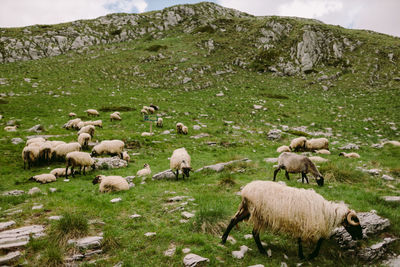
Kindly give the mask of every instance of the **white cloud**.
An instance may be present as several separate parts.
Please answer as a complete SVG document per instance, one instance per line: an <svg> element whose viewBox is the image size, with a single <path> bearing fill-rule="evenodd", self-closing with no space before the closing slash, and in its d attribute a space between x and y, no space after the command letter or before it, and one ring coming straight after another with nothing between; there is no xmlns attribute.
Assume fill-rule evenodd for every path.
<svg viewBox="0 0 400 267"><path fill-rule="evenodd" d="M1 0L0 17L0 27L18 27L36 24L52 24L77 20L82 19L91 19L111 13L116 12L144 12L147 6L146 0Z"/></svg>
<svg viewBox="0 0 400 267"><path fill-rule="evenodd" d="M289 16L293 16L309 18L318 18L322 16L342 9L343 7L342 2L329 0L294 0L294 1L280 5L278 9L278 15Z"/></svg>

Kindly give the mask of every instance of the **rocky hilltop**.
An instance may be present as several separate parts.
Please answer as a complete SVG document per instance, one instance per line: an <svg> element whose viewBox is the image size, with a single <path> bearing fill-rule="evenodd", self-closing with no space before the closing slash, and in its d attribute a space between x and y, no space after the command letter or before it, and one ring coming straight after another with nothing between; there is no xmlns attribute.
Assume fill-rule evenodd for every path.
<svg viewBox="0 0 400 267"><path fill-rule="evenodd" d="M136 40L144 38L151 39L160 39L172 34L192 34L205 33L211 38L202 45L211 52L219 45L212 39L213 35L229 35L233 39L242 41L233 49L236 56L231 63L244 68L251 68L257 71L268 71L275 72L279 75L295 75L314 71L316 66L324 67L329 66L349 70L353 72L357 71L357 66L365 65L369 67L362 72L370 74L371 82L380 78L378 74L383 65L390 68L389 79L400 75L389 66L398 65L397 60L400 54L400 50L398 46L399 38L371 32L347 30L337 26L328 25L316 20L285 17L257 17L232 9L225 8L213 3L204 2L196 5L179 5L167 8L163 10L139 14L112 14L92 20L82 20L56 25L38 25L22 28L0 29L0 63L31 60L60 55L72 51L83 52L93 46ZM374 60L366 60L367 55Z"/></svg>

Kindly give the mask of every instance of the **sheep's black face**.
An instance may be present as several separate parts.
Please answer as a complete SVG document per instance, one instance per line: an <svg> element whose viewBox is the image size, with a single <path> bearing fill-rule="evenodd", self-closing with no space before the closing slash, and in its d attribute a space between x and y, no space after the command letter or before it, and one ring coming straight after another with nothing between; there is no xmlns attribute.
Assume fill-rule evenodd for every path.
<svg viewBox="0 0 400 267"><path fill-rule="evenodd" d="M188 177L189 177L189 173L191 169L192 168L183 168L182 170L185 176Z"/></svg>
<svg viewBox="0 0 400 267"><path fill-rule="evenodd" d="M346 217L346 220L345 218L344 226L347 232L351 235L354 240L359 240L363 238L362 228L360 224L359 219L355 216L351 217L352 223L349 223Z"/></svg>
<svg viewBox="0 0 400 267"><path fill-rule="evenodd" d="M323 186L324 184L324 177L320 176L319 175L316 179L316 181L318 185L319 186Z"/></svg>
<svg viewBox="0 0 400 267"><path fill-rule="evenodd" d="M93 179L92 183L93 185L99 183L100 178L101 177L97 176Z"/></svg>
<svg viewBox="0 0 400 267"><path fill-rule="evenodd" d="M91 157L96 156L99 154L94 150L92 150L91 155L90 153Z"/></svg>

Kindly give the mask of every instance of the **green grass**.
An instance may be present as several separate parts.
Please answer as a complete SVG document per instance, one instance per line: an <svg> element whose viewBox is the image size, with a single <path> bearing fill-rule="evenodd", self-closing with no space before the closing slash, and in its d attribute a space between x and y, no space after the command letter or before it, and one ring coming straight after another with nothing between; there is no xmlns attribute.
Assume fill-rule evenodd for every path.
<svg viewBox="0 0 400 267"><path fill-rule="evenodd" d="M330 162L318 164L327 184L320 189L310 177L310 185L298 183L299 175L292 175L288 182L281 172L277 177L293 187L312 188L329 200L343 201L357 211L376 210L379 215L390 219L392 225L383 235L399 236L400 220L397 205L384 202L382 196L399 194L400 148L386 145L381 150L370 147L382 139L399 140L398 130L393 130L390 122L399 127L399 107L400 85L386 77L385 73L399 74L399 65L386 62L384 55L374 53L377 46L384 52L392 50L397 54L396 41L386 36L342 29L300 20L287 41L292 42L301 32L301 27L309 23L323 30L335 30L354 41L360 40L365 44L346 56L352 63L351 68L334 63L317 66L315 72L303 76L283 77L241 68L231 64L236 57L249 58L261 51L248 45L270 18L257 20L241 19L230 21L219 20L214 23L225 28L227 32L211 31L209 27L187 34L174 29L161 39L145 38L123 43L94 46L82 53L71 52L65 55L33 61L0 64L0 77L7 78L8 85L0 85L0 93L14 92L14 96L2 97L0 102L1 128L10 120L16 120L20 127L15 133L0 130L0 187L2 191L17 189L28 190L37 185L45 194L14 197L0 196L1 216L16 221L18 226L33 224L45 224L48 236L30 242L21 263L26 260L30 266L59 265L71 250L61 239L104 233L103 254L91 257L99 266L112 266L120 262L125 266L178 266L182 264L182 248L188 247L195 253L210 259L210 266L247 266L261 263L267 266L279 266L283 260L292 267L298 263L296 240L286 236L265 232L260 237L272 251L272 258L260 255L253 240L244 240L244 234L250 234L252 227L244 223L230 233L239 242L219 247L220 237L237 209L240 199L235 193L252 180L272 180L273 167L262 160L268 157L277 157L276 148L281 145L289 145L291 138L309 133L296 131L292 127L307 126L307 131L316 132L332 128L333 135L329 138L332 155L324 156ZM93 171L64 182L61 177L55 183L42 185L26 180L33 175L48 172L53 168L66 166L63 162L37 166L24 171L21 155L24 144L12 145L11 139L17 137L25 139L32 134L24 131L37 124L43 124L51 140L76 141L76 131L62 129L62 125L69 120L68 112L76 112L81 119L89 120L83 110L97 108L103 121L103 129L96 129L93 141L124 139L129 154L137 153L126 168ZM140 179L134 179L135 187L125 192L101 194L91 180L98 174L132 176L147 162L154 173L168 169L172 150L184 146L192 156L192 168L243 158L251 158L251 163L236 163L218 174L208 171L193 173L186 180L156 181L147 178L146 184L140 184ZM345 251L340 250L332 239L322 246L320 256L311 262L305 262L303 266L364 265ZM164 119L164 129L153 128L155 136L141 138L141 133L150 129L140 113L142 105L157 104ZM181 224L181 210L172 211L182 203L168 204L166 200L176 194L195 199L184 206L185 211L195 211L195 217ZM359 144L361 159L346 159L338 156L338 147L351 142ZM359 166L378 168L398 179L390 183L356 170ZM341 75L327 92L318 84L319 70L330 76L341 70ZM284 132L282 140L272 141L266 138L268 131L285 124L292 129ZM371 83L369 62L376 56L380 65L379 78ZM241 245L248 245L251 249L241 261L233 259L230 253ZM177 121L189 126L189 134L185 136L174 134ZM170 258L162 256L172 242L177 246L176 254ZM122 121L109 122L109 113L121 111ZM210 53L203 44L213 38L216 49ZM7 216L4 211L11 208L23 209L23 213ZM65 215L61 222L51 222L46 218L53 215ZM248 32L236 33L234 23L248 27ZM89 219L101 219L106 225L87 225ZM44 204L44 211L32 211L33 202ZM253 110L253 104L263 105L267 110ZM234 71L219 75L215 72L230 68ZM112 204L109 200L121 196L122 202ZM207 133L210 137L190 138L200 133ZM156 236L148 238L143 235L147 232L157 232ZM142 214L141 218L129 219L133 213ZM199 130L193 130L193 125L207 125ZM193 80L183 85L183 77L189 77ZM161 135L162 131L171 129L171 135ZM47 27L37 28L38 32L48 31ZM49 187L57 188L57 192L49 193ZM259 58L266 65L268 58ZM225 96L215 97L222 90ZM165 59L154 56L163 53ZM282 18L281 23L293 20ZM361 241L362 248L368 241ZM23 78L32 78L30 83Z"/></svg>

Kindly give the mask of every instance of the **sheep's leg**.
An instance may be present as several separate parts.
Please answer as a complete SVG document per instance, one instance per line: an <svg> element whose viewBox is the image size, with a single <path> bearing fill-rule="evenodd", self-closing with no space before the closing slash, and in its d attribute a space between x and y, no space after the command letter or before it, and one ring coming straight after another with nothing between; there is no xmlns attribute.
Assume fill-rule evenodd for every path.
<svg viewBox="0 0 400 267"><path fill-rule="evenodd" d="M120 156L120 158L123 159L123 153L121 151Z"/></svg>
<svg viewBox="0 0 400 267"><path fill-rule="evenodd" d="M225 243L232 228L238 223L245 219L249 218L250 214L247 210L242 208L240 212L237 214L236 214L234 218L232 218L227 228L222 237L222 244L226 244Z"/></svg>
<svg viewBox="0 0 400 267"><path fill-rule="evenodd" d="M288 180L290 180L289 175L289 174L285 169L285 175Z"/></svg>
<svg viewBox="0 0 400 267"><path fill-rule="evenodd" d="M301 238L298 238L298 255L299 259L304 260L305 258L303 253L302 242Z"/></svg>
<svg viewBox="0 0 400 267"><path fill-rule="evenodd" d="M303 184L305 179L307 183L308 185L309 183L309 181L307 175L306 177L306 173L302 172L302 182Z"/></svg>
<svg viewBox="0 0 400 267"><path fill-rule="evenodd" d="M279 171L280 171L280 167L278 167L274 172L273 182L274 181L276 180L276 176Z"/></svg>
<svg viewBox="0 0 400 267"><path fill-rule="evenodd" d="M68 179L68 167L67 165L65 173L66 179Z"/></svg>
<svg viewBox="0 0 400 267"><path fill-rule="evenodd" d="M72 177L76 178L75 177L74 167L71 167L71 171Z"/></svg>
<svg viewBox="0 0 400 267"><path fill-rule="evenodd" d="M179 170L176 170L176 175L175 173L176 179L177 180L178 180Z"/></svg>
<svg viewBox="0 0 400 267"><path fill-rule="evenodd" d="M258 248L260 253L262 254L266 254L266 252L264 248L261 243L259 235L259 231L253 228L252 233L253 237Z"/></svg>
<svg viewBox="0 0 400 267"><path fill-rule="evenodd" d="M82 166L79 166L79 174L82 174Z"/></svg>
<svg viewBox="0 0 400 267"><path fill-rule="evenodd" d="M320 238L317 243L315 250L306 258L309 260L313 259L317 256L318 256L323 240L323 238Z"/></svg>
<svg viewBox="0 0 400 267"><path fill-rule="evenodd" d="M86 175L85 171L86 167L85 165L83 168L83 175Z"/></svg>

